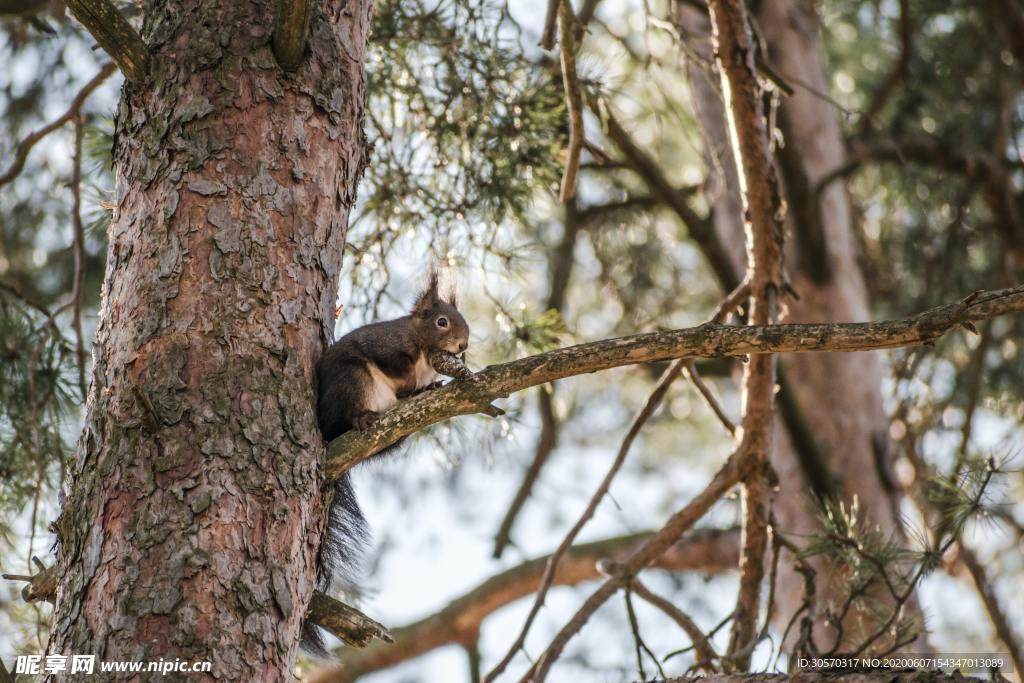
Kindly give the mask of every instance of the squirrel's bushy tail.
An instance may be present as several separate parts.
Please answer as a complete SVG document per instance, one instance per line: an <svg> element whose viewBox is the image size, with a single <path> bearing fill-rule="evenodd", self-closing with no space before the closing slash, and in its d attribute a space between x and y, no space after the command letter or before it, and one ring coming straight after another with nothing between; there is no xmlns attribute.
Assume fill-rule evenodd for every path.
<svg viewBox="0 0 1024 683"><path fill-rule="evenodd" d="M317 590L328 594L336 577L344 578L354 584L360 558L368 536L367 523L355 495L349 476L347 472L335 481L333 498L329 510L327 526L323 536L318 558ZM306 620L302 628L301 647L309 653L322 658L330 657L323 640L323 635L319 627Z"/></svg>

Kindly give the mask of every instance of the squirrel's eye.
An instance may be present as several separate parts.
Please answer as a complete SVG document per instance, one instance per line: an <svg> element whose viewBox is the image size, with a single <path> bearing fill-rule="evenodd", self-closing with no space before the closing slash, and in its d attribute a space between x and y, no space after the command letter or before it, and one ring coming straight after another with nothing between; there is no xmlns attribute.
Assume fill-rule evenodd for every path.
<svg viewBox="0 0 1024 683"><path fill-rule="evenodd" d="M449 324L448 318L441 316L436 321L437 326L443 328L447 328Z"/></svg>

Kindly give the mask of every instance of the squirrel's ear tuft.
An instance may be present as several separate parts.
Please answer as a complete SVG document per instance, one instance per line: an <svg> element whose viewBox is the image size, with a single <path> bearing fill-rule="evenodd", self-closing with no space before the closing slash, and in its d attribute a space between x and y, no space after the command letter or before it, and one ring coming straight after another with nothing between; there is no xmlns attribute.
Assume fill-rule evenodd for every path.
<svg viewBox="0 0 1024 683"><path fill-rule="evenodd" d="M438 292L439 284L439 274L436 268L431 268L428 274L427 281L424 288L417 297L412 311L413 315L425 315L439 303L440 297Z"/></svg>
<svg viewBox="0 0 1024 683"><path fill-rule="evenodd" d="M444 300L454 308L458 309L458 296L457 285L454 279L449 276L444 296Z"/></svg>

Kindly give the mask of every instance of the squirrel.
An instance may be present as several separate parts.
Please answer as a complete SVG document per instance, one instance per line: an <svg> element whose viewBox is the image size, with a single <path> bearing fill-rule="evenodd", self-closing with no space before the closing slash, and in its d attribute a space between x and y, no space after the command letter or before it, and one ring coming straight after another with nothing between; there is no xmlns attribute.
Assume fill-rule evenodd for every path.
<svg viewBox="0 0 1024 683"><path fill-rule="evenodd" d="M318 387L317 415L320 430L325 440L329 441L352 429L365 429L398 400L438 386L438 374L429 360L441 354L462 354L468 346L469 326L459 311L454 289L443 298L439 292L438 272L431 270L426 286L418 296L410 313L394 320L372 323L353 330L335 342L322 356L316 367ZM328 593L338 572L351 578L360 553L367 540L367 524L356 498L349 476L347 472L334 482L334 493L318 557L317 589ZM302 645L307 652L322 657L328 657L319 628L307 621L303 624ZM395 444L374 455L379 455L393 448Z"/></svg>

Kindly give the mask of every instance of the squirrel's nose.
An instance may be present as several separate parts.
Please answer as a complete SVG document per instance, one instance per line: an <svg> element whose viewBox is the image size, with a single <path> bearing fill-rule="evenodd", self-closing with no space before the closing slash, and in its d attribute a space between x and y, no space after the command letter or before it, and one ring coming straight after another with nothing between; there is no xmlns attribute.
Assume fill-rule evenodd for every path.
<svg viewBox="0 0 1024 683"><path fill-rule="evenodd" d="M468 342L466 341L461 341L458 348L460 353L465 351L466 350L468 346Z"/></svg>

